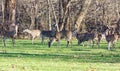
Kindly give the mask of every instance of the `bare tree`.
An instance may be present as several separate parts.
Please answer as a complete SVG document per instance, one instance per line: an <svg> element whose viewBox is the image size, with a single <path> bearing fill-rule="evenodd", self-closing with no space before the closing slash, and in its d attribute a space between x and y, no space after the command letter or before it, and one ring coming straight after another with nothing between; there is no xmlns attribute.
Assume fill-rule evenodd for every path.
<svg viewBox="0 0 120 71"><path fill-rule="evenodd" d="M29 16L31 20L31 24L29 28L32 29L34 28L36 19L41 15L38 11L38 0L36 0L33 2L29 1L31 2L27 5L27 7L26 11Z"/></svg>
<svg viewBox="0 0 120 71"><path fill-rule="evenodd" d="M5 4L4 0L2 2L2 20L3 18L2 23L4 23L4 2Z"/></svg>
<svg viewBox="0 0 120 71"><path fill-rule="evenodd" d="M64 26L67 24L68 16L70 15L68 15L70 4L71 6L71 2L74 0L65 0L67 1L62 0L62 2L61 2L63 9L62 7L63 10L59 12L62 12L62 15L65 15L63 16L60 15L59 18L59 25L61 25L60 28L60 30L63 30L64 28L64 31L66 27ZM62 18L63 18L63 19L62 20Z"/></svg>
<svg viewBox="0 0 120 71"><path fill-rule="evenodd" d="M75 25L77 25L75 27L79 30L80 25L83 20L84 19L86 14L87 14L88 9L92 1L92 0L87 1L89 0L85 0L84 4L83 5L82 11L80 11L80 13L78 17Z"/></svg>
<svg viewBox="0 0 120 71"><path fill-rule="evenodd" d="M16 16L16 0L5 0L5 4L3 9L4 11L4 16L3 14L4 18L3 20L5 21L3 22L8 21L12 20L12 24L15 24L16 20L15 18Z"/></svg>

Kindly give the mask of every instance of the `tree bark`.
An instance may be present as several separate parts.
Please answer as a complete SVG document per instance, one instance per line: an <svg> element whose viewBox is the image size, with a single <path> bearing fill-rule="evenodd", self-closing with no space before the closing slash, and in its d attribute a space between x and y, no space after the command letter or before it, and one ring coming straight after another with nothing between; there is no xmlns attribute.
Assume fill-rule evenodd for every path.
<svg viewBox="0 0 120 71"><path fill-rule="evenodd" d="M12 19L12 24L16 24L15 23L16 18L15 20L16 14L16 0L5 0L4 9L4 22L7 21L11 21Z"/></svg>
<svg viewBox="0 0 120 71"><path fill-rule="evenodd" d="M81 24L81 23L85 17L85 16L87 13L89 7L92 1L93 0L85 0L85 2L84 2L82 10L79 15L76 22L75 27L75 29L76 27L78 31L80 26Z"/></svg>
<svg viewBox="0 0 120 71"><path fill-rule="evenodd" d="M66 4L64 1L65 0L63 0L61 4L62 4L63 8L63 16L64 14L62 21L59 21L59 24L61 24L60 29L60 31L64 29L64 31L66 27L64 26L67 25L67 20L69 16L68 11L69 13L69 6L72 4L70 3L74 0L67 0Z"/></svg>
<svg viewBox="0 0 120 71"><path fill-rule="evenodd" d="M51 0L49 1L52 8L54 17L55 17L55 21L57 28L58 33L60 30L58 26L58 22L57 18L54 7L53 8L53 4Z"/></svg>
<svg viewBox="0 0 120 71"><path fill-rule="evenodd" d="M4 4L5 4L4 0L2 2L2 17L3 21L2 19L2 25L4 22L4 6L5 8Z"/></svg>
<svg viewBox="0 0 120 71"><path fill-rule="evenodd" d="M49 8L49 30L51 30L51 9L50 0L48 0Z"/></svg>
<svg viewBox="0 0 120 71"><path fill-rule="evenodd" d="M63 30L65 30L67 22L67 19L69 15L68 16L68 12L71 1L69 0L66 5L64 9L64 15L62 25L60 29L61 30L65 29Z"/></svg>

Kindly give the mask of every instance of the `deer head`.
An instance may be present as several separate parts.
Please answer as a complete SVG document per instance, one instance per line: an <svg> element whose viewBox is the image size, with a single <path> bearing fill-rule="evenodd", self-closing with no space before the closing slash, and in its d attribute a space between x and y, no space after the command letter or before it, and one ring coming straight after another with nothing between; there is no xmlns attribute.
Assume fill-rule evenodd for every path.
<svg viewBox="0 0 120 71"><path fill-rule="evenodd" d="M23 33L28 32L26 33L31 33L31 30L27 29L23 30Z"/></svg>
<svg viewBox="0 0 120 71"><path fill-rule="evenodd" d="M23 33L27 32L28 30L29 29L25 29L24 31L23 29Z"/></svg>
<svg viewBox="0 0 120 71"><path fill-rule="evenodd" d="M57 29L57 25L55 24L53 24L51 25L52 31L56 31Z"/></svg>

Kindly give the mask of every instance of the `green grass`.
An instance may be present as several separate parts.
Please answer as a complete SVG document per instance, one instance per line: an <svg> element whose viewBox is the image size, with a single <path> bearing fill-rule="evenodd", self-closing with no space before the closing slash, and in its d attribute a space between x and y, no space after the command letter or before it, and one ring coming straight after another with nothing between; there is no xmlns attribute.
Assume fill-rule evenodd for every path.
<svg viewBox="0 0 120 71"><path fill-rule="evenodd" d="M1 40L0 41L0 71L120 71L120 51L119 42L116 44L116 48L112 49L112 51L108 51L106 42L102 42L101 45L101 46L99 49L96 45L94 48L90 47L77 46L77 41L73 41L73 47L70 47L66 48L66 43L63 39L61 42L61 46L58 48L56 47L56 43L50 48L49 49L47 45L42 45L40 44L40 40L35 40L35 43L33 44L32 45L30 40L16 40L14 49L11 44L11 40L7 40L7 47L5 48L4 49L3 44ZM6 53L3 52L7 51L6 52Z"/></svg>

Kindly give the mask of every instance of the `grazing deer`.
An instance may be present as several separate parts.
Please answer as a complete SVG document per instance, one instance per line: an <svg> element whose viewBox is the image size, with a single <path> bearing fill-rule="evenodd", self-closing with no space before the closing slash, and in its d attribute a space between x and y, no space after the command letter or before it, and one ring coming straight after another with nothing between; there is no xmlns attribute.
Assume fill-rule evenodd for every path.
<svg viewBox="0 0 120 71"><path fill-rule="evenodd" d="M109 29L107 29L105 34L107 43L108 43L108 50L112 50L110 48L111 43L112 43L112 47L115 47L115 43L116 43L119 37L118 33L116 33L116 31L111 28Z"/></svg>
<svg viewBox="0 0 120 71"><path fill-rule="evenodd" d="M34 40L36 37L40 37L41 31L39 30L32 30L27 29L23 30L23 34L24 33L26 32L30 34L30 38L32 41L32 45L34 41Z"/></svg>
<svg viewBox="0 0 120 71"><path fill-rule="evenodd" d="M52 37L48 43L48 45L50 48L52 44L53 44L56 40L58 44L57 45L58 47L60 43L60 39L65 38L67 42L66 48L67 46L68 48L68 46L71 41L71 46L72 46L72 41L71 40L72 38L72 32L68 30L63 30L59 32L56 31L54 37Z"/></svg>
<svg viewBox="0 0 120 71"><path fill-rule="evenodd" d="M2 25L1 28L1 34L3 38L4 47L6 47L6 40L7 38L11 38L12 40L12 45L14 48L14 39L16 35L17 37L18 27L19 24L14 24L16 25L12 25L8 26L10 25L5 26L7 25Z"/></svg>

